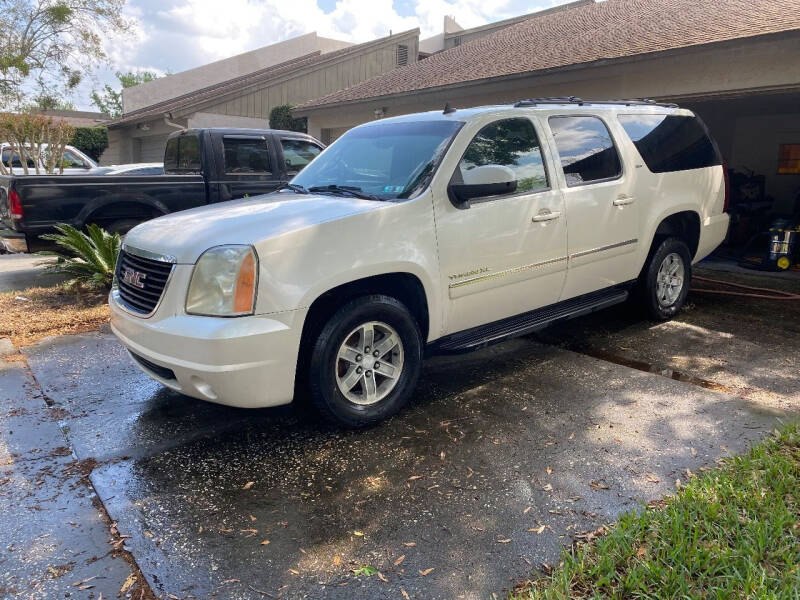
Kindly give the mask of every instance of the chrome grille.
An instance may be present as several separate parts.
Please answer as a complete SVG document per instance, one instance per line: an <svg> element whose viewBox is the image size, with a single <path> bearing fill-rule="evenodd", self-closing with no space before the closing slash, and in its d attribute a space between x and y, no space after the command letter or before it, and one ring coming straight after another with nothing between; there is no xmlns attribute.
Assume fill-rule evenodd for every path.
<svg viewBox="0 0 800 600"><path fill-rule="evenodd" d="M143 257L130 253L123 249L120 253L117 263L116 277L119 297L130 311L146 316L152 314L160 302L173 267L172 263Z"/></svg>

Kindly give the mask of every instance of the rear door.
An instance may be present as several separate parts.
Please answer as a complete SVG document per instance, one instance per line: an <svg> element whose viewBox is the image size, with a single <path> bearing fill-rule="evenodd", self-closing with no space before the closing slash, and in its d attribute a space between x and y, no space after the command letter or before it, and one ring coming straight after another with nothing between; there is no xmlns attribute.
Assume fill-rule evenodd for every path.
<svg viewBox="0 0 800 600"><path fill-rule="evenodd" d="M225 134L215 140L218 157L222 157L218 166L219 176L218 184L219 200L223 201L264 194L275 190L282 182L282 172L268 135L242 134Z"/></svg>
<svg viewBox="0 0 800 600"><path fill-rule="evenodd" d="M548 120L559 162L558 176L563 184L567 218L567 231L569 263L562 299L570 298L625 282L635 277L637 250L639 242L638 198L634 195L633 174L626 171L608 122L598 115L551 115Z"/></svg>

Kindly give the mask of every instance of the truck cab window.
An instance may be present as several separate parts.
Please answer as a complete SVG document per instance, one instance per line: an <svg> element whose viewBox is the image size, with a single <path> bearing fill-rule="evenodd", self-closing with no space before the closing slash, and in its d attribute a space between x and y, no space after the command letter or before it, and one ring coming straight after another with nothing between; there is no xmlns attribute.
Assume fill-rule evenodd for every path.
<svg viewBox="0 0 800 600"><path fill-rule="evenodd" d="M288 174L293 175L299 172L315 158L322 150L319 146L307 141L294 139L282 139L281 144Z"/></svg>
<svg viewBox="0 0 800 600"><path fill-rule="evenodd" d="M224 136L223 141L225 174L270 174L271 170L267 142L264 138Z"/></svg>
<svg viewBox="0 0 800 600"><path fill-rule="evenodd" d="M199 173L201 170L201 158L199 138L197 135L181 135L169 139L167 143L165 151L164 168L165 172L190 173Z"/></svg>
<svg viewBox="0 0 800 600"><path fill-rule="evenodd" d="M460 174L462 182L469 178L468 172L476 167L490 165L506 166L514 172L517 183L516 192L528 193L547 189L549 185L539 141L531 121L526 118L513 118L494 122L482 128L471 141L459 164L456 180Z"/></svg>
<svg viewBox="0 0 800 600"><path fill-rule="evenodd" d="M62 164L64 168L85 168L87 169L91 167L82 159L72 152L68 150L65 150L62 156Z"/></svg>
<svg viewBox="0 0 800 600"><path fill-rule="evenodd" d="M621 162L610 133L604 122L595 116L566 116L550 117L549 124L553 134L568 188L572 187L615 178L621 174Z"/></svg>

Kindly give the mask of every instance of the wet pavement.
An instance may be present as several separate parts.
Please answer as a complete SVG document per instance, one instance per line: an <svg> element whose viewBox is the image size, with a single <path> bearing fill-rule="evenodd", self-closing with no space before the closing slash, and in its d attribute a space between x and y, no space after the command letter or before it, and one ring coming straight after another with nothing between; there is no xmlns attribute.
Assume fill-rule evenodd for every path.
<svg viewBox="0 0 800 600"><path fill-rule="evenodd" d="M232 409L189 399L162 388L135 369L111 334L104 332L47 340L25 350L28 364L50 408L38 398L39 410L56 410L77 461L96 461L90 480L157 596L174 598L489 598L499 596L542 564L556 562L560 549L578 536L671 491L691 473L714 464L719 457L740 452L799 410L798 383L798 309L748 299L734 300L692 295L690 309L668 324L646 323L624 306L532 336L459 357L439 357L426 362L420 388L410 408L392 420L367 431L343 432L321 424L302 407L256 410ZM368 566L378 571L371 575L352 572ZM692 382L673 380L676 373Z"/></svg>
<svg viewBox="0 0 800 600"><path fill-rule="evenodd" d="M87 480L93 464L76 460L58 427L61 410L48 408L38 394L23 363L17 362L7 363L0 360L0 388L3 402L0 406L0 548L0 598L20 597L29 600L49 600L69 594L71 598L115 597L121 586L131 573L131 567L121 558L112 558L109 527Z"/></svg>

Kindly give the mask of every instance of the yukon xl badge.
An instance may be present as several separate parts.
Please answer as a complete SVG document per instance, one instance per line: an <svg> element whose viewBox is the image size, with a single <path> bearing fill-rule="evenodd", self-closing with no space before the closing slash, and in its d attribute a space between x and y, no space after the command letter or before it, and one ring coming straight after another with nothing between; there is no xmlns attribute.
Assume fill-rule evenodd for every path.
<svg viewBox="0 0 800 600"><path fill-rule="evenodd" d="M122 271L122 279L126 284L140 288L144 289L144 279L146 278L146 274L132 269L129 267L124 267Z"/></svg>
<svg viewBox="0 0 800 600"><path fill-rule="evenodd" d="M466 277L477 275L489 272L489 267L480 267L475 269L468 271L462 273L452 274L448 276L450 280L460 279Z"/></svg>

